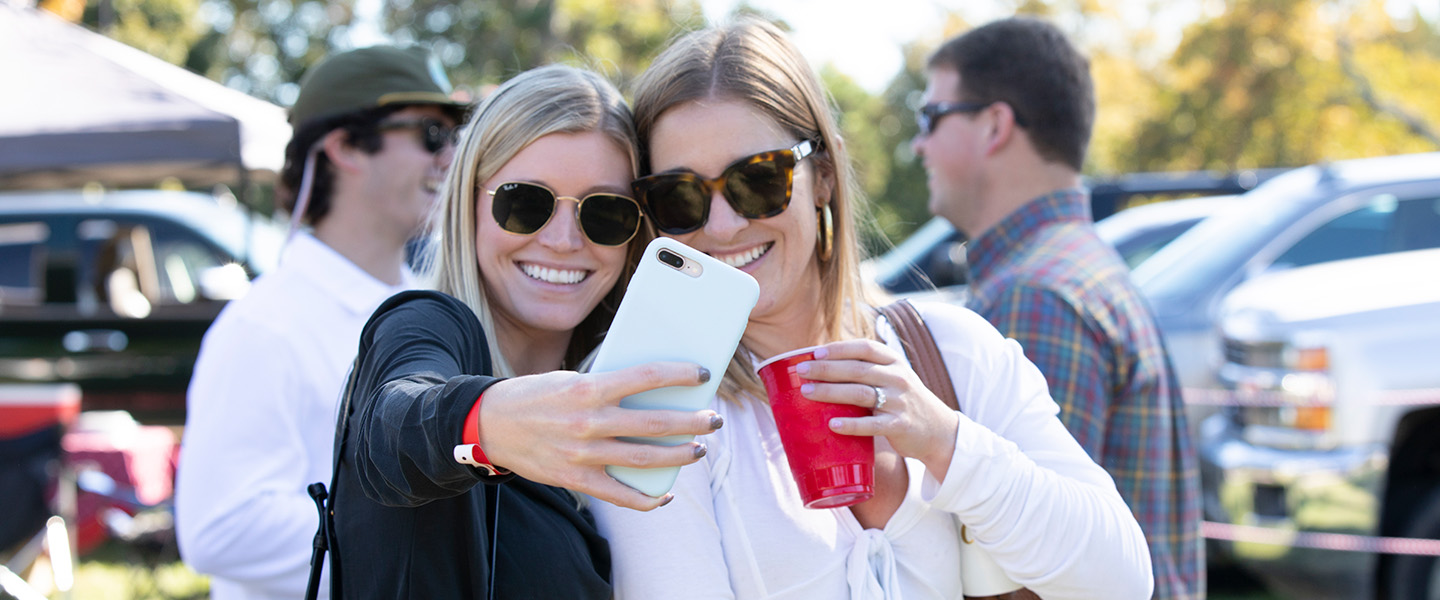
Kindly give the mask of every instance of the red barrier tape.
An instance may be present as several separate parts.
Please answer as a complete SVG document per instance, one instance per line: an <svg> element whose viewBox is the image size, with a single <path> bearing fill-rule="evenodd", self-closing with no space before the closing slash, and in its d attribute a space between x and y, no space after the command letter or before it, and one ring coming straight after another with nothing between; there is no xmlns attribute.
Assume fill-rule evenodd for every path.
<svg viewBox="0 0 1440 600"><path fill-rule="evenodd" d="M1440 556L1440 540L1408 538L1364 536L1348 534L1290 531L1264 527L1230 524L1206 521L1202 525L1203 535L1208 538L1240 542L1330 550L1390 554Z"/></svg>
<svg viewBox="0 0 1440 600"><path fill-rule="evenodd" d="M1288 406L1293 407L1334 405L1333 400L1325 397L1309 398L1301 398L1281 392L1268 390L1254 391L1242 391L1206 388L1185 388L1181 391L1186 404L1213 406L1272 407ZM1372 394L1367 403L1377 406L1421 406L1440 405L1440 388L1429 389L1385 390Z"/></svg>

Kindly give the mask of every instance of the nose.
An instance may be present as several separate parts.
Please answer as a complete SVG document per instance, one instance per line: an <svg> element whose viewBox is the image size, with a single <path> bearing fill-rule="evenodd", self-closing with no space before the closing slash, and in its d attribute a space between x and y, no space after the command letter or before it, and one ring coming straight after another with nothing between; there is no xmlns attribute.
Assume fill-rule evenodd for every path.
<svg viewBox="0 0 1440 600"><path fill-rule="evenodd" d="M724 197L719 189L712 191L711 204L708 218L703 230L706 235L717 241L727 241L731 239L748 225L748 219L736 212Z"/></svg>
<svg viewBox="0 0 1440 600"><path fill-rule="evenodd" d="M928 138L924 131L917 131L916 135L911 140L910 144L913 154L918 158L923 158L924 154L923 150L924 150L925 143Z"/></svg>
<svg viewBox="0 0 1440 600"><path fill-rule="evenodd" d="M578 204L574 199L557 199L554 213L543 228L535 234L537 240L542 246L557 252L574 252L583 247L585 240L579 227L579 223L576 215Z"/></svg>
<svg viewBox="0 0 1440 600"><path fill-rule="evenodd" d="M450 167L456 153L456 144L452 141L445 144L438 152L434 153L435 165L445 171Z"/></svg>

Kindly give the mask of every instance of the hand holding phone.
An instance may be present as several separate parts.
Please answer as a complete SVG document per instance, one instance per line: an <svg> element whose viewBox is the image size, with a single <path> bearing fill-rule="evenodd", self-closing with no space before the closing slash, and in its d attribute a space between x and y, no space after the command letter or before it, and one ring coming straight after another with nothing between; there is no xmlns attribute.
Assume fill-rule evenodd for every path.
<svg viewBox="0 0 1440 600"><path fill-rule="evenodd" d="M750 275L670 238L658 238L647 246L606 337L598 349L591 372L611 371L654 361L689 361L703 366L713 374L710 381L699 386L660 388L625 397L621 402L622 408L700 410L709 404L734 353L759 294L758 284ZM679 467L647 469L607 466L606 470L612 477L652 497L663 496L673 486ZM694 436L670 436L654 438L620 438L632 442L674 446L692 441Z"/></svg>

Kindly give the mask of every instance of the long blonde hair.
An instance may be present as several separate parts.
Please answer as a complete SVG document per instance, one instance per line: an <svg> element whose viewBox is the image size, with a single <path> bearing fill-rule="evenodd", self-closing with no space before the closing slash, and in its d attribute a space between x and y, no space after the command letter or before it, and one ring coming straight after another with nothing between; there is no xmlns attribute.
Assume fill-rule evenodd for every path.
<svg viewBox="0 0 1440 600"><path fill-rule="evenodd" d="M495 376L517 375L499 347L476 254L477 198L480 186L524 148L544 135L598 131L607 135L628 153L633 170L637 164L637 140L631 113L615 86L596 73L564 65L551 65L522 72L496 89L479 105L457 142L456 155L443 186L442 198L431 221L436 252L427 270L433 288L460 299L474 311L483 326L492 358ZM630 242L628 265L612 290L573 332L564 366L573 367L591 350L608 327L641 251L649 237L647 230Z"/></svg>
<svg viewBox="0 0 1440 600"><path fill-rule="evenodd" d="M831 340L874 336L874 322L869 310L874 294L864 283L859 270L861 253L856 224L868 216L868 209L859 190L835 114L817 75L795 45L775 25L753 18L743 18L731 24L687 33L660 54L636 81L634 96L635 125L641 141L641 170L650 172L649 140L658 119L669 109L688 102L709 99L738 100L750 104L796 138L820 142L820 151L813 159L821 180L833 184L829 207L833 215L833 253L828 260L820 260L821 310L825 335ZM719 394L729 400L744 392L763 398L764 390L755 374L749 352L741 348L730 363Z"/></svg>

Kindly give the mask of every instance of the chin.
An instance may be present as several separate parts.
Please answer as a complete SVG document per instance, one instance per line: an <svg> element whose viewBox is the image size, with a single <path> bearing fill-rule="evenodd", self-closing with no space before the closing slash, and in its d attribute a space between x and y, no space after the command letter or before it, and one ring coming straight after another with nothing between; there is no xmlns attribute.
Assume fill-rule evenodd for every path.
<svg viewBox="0 0 1440 600"><path fill-rule="evenodd" d="M558 314L536 315L532 318L526 320L526 325L538 330L557 332L569 332L579 325L590 312L578 314Z"/></svg>

